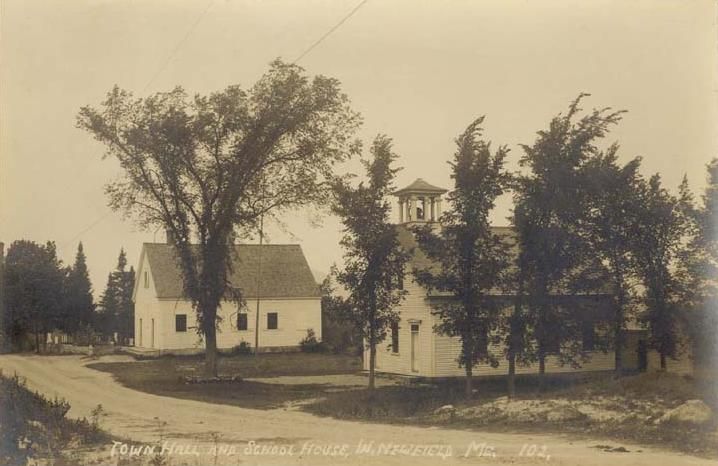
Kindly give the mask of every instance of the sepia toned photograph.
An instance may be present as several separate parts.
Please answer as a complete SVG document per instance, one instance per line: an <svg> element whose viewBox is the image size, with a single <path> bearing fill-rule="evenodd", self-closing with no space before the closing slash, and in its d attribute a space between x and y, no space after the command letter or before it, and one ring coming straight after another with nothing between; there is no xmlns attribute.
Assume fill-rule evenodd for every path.
<svg viewBox="0 0 718 466"><path fill-rule="evenodd" d="M409 465L694 466L718 463L718 3L706 0L0 0L0 466L260 466Z"/></svg>

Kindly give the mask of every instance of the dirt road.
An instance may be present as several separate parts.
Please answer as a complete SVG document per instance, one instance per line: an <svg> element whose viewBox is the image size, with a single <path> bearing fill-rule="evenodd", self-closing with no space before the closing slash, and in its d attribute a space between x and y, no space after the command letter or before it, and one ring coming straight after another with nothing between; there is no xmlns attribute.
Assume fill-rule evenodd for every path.
<svg viewBox="0 0 718 466"><path fill-rule="evenodd" d="M603 440L575 440L562 436L472 432L446 429L386 425L333 420L291 410L254 410L151 395L125 388L114 381L111 375L84 367L87 361L78 356L50 357L3 355L0 359L0 367L6 375L16 372L26 378L29 387L48 395L63 397L72 404L71 416L89 416L92 409L101 404L105 413L100 422L102 427L135 447L154 445L163 440L171 465L219 464L266 465L343 465L350 464L413 465L496 464L605 465L705 465L718 462L651 448ZM629 452L605 452L595 446L599 444L625 447ZM128 454L130 445L118 445L114 446L115 459L123 452ZM106 453L111 456L113 444L109 444Z"/></svg>

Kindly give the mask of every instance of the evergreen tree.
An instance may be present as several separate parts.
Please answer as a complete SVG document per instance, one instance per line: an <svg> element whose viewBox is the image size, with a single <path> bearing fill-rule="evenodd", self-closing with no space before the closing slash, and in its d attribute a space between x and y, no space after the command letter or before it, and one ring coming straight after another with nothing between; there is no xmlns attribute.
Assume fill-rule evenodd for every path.
<svg viewBox="0 0 718 466"><path fill-rule="evenodd" d="M500 287L509 263L507 245L501 237L493 231L489 223L489 215L495 204L495 200L508 187L511 176L503 169L508 148L502 146L492 155L489 142L481 140L481 126L484 116L470 124L456 140L457 150L451 164L454 189L447 195L451 208L441 215L441 231L435 232L430 225L417 229L416 234L419 246L436 267L429 267L415 271L416 280L430 292L437 291L450 294L454 298L432 304L433 310L441 322L436 326L437 333L460 338L462 347L458 362L466 370L466 398L472 398L472 378L474 365L488 363L495 367L499 364L497 356L491 352L492 338L499 326L499 313L503 304L494 296Z"/></svg>
<svg viewBox="0 0 718 466"><path fill-rule="evenodd" d="M124 343L134 335L134 310L132 300L132 296L134 285L134 269L126 270L127 263L125 251L121 248L116 269L108 275L107 285L98 305L97 322L96 329L100 330L106 337L113 338L117 334L119 342Z"/></svg>
<svg viewBox="0 0 718 466"><path fill-rule="evenodd" d="M116 272L110 272L108 276L107 284L105 290L101 296L98 305L94 327L98 331L105 337L111 337L118 326L118 286Z"/></svg>
<svg viewBox="0 0 718 466"><path fill-rule="evenodd" d="M117 305L117 325L116 330L122 343L126 343L128 339L134 337L134 305L132 298L134 287L135 274L133 267L126 271L127 261L125 252L122 248L118 260L118 265L116 271L118 284Z"/></svg>
<svg viewBox="0 0 718 466"><path fill-rule="evenodd" d="M86 260L82 243L80 241L77 251L74 263L68 272L65 284L65 294L68 317L69 330L72 331L86 330L94 321L94 312L95 308Z"/></svg>
<svg viewBox="0 0 718 466"><path fill-rule="evenodd" d="M390 207L387 197L393 189L393 180L398 169L392 168L392 162L398 157L391 151L391 140L385 136L376 136L371 151L373 157L371 161L363 161L367 172L368 181L352 188L345 180L339 180L334 183L335 199L333 210L341 219L344 229L344 235L340 243L345 250L344 259L344 269L337 274L337 281L348 290L350 296L346 300L347 316L354 324L370 351L369 370L369 389L373 391L375 383L376 346L386 338L387 328L400 320L395 308L402 300L405 293L401 288L402 279L409 256L400 246L396 229L390 222Z"/></svg>

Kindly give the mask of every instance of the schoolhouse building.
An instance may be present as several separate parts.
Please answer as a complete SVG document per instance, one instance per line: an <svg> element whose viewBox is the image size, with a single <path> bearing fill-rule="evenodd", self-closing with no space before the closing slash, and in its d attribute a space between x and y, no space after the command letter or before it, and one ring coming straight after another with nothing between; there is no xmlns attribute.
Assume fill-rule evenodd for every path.
<svg viewBox="0 0 718 466"><path fill-rule="evenodd" d="M427 378L459 377L465 375L464 368L457 363L462 348L460 338L441 335L433 330L440 320L432 310L437 301L452 298L439 291L429 292L413 279L412 270L431 268L431 260L421 251L411 229L416 226L429 225L437 229L441 228L439 220L442 209L442 197L448 190L430 184L420 178L408 186L393 193L398 198L398 239L404 249L411 252L411 259L406 267L403 287L407 294L399 306L400 321L389 330L387 339L377 346L376 370L380 372ZM597 344L610 330L610 295L605 289L581 295L556 296L568 305L575 304L576 319L581 321L581 350L588 358L578 366L562 363L555 348L546 358L546 373L562 373L586 371L612 371L615 367L615 354L613 349L606 350L604 345ZM626 345L621 349L624 368L628 370L655 370L660 367L658 353L647 349L648 331L634 320L626 331ZM505 375L509 372L502 342L491 345L490 351L499 358L500 364L494 368L487 364L479 364L472 369L475 376L490 376ZM684 374L693 372L689 355L685 354L676 360L668 360L668 370ZM494 227L494 232L510 244L515 235L510 227ZM516 365L516 374L537 373L537 365ZM514 298L497 290L493 292L496 298L510 302ZM364 369L369 370L368 348L364 355ZM504 312L511 312L508 305Z"/></svg>

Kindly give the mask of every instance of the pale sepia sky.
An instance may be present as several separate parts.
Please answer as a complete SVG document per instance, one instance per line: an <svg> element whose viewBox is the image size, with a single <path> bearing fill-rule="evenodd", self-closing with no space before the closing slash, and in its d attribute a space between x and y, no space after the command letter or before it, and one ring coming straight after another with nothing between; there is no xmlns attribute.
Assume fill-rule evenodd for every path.
<svg viewBox="0 0 718 466"><path fill-rule="evenodd" d="M474 117L486 114L485 135L495 143L512 147L509 164L513 170L521 153L518 144L532 142L535 135L581 91L593 93L583 106L609 106L630 111L609 139L621 142L623 159L643 155L643 173L661 172L667 185L674 188L686 172L694 189L703 187L705 163L718 154L716 131L716 10L713 0L661 1L485 1L369 0L355 14L300 62L309 72L337 77L365 120L361 135L367 141L380 131L393 137L404 168L396 184L404 186L419 176L439 186L450 187L448 159L453 154L453 139ZM114 161L101 159L103 148L74 126L79 106L98 103L115 83L140 95L181 85L191 92L206 93L233 84L252 85L275 56L292 61L357 5L360 0L218 0L210 1L150 0L1 0L0 9L0 240L7 244L17 239L56 240L61 258L71 263L78 240L84 241L96 295L101 292L121 246L127 250L131 264L136 264L142 242L154 237L107 209L102 186L118 172ZM295 239L275 230L271 242L300 241L313 269L325 270L341 257L337 219L326 218L322 229L311 229L303 212L287 220ZM494 223L504 224L511 204L505 198L495 213Z"/></svg>

